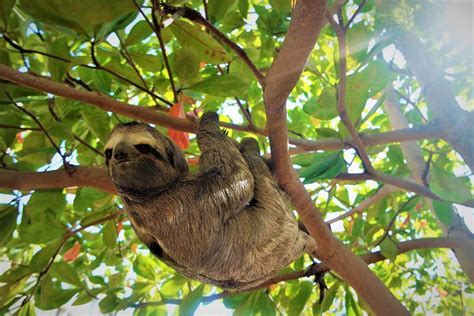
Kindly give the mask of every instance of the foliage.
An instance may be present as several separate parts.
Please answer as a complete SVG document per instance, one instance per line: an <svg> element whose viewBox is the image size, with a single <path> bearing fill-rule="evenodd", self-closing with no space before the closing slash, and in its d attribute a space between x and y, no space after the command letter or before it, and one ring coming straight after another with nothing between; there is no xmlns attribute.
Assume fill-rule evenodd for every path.
<svg viewBox="0 0 474 316"><path fill-rule="evenodd" d="M158 38L149 23L153 22L150 2L124 0L113 1L5 0L0 3L0 62L5 65L51 78L82 90L97 91L119 100L160 111L172 110L171 115L182 118L186 112L219 111L222 121L262 127L266 124L262 91L257 80L239 54L197 23L181 18L162 29ZM98 301L102 314L133 308L136 315L165 315L169 312L164 304L179 304L180 315L192 314L204 300L210 301L217 289L184 278L153 257L137 239L129 222L120 212L122 205L118 197L90 188L27 191L2 190L0 212L0 255L6 271L0 276L0 313L34 314L35 309L52 310L71 302L73 306ZM452 202L462 203L470 199L472 187L463 162L447 143L432 139L420 141L426 161L430 161L428 179L430 189L445 200L435 202L433 214L426 201L407 192L397 192L387 196L362 213L347 218L333 226L334 233L358 255L378 249L388 260L370 267L412 312L473 314L473 289L450 252L443 250L421 250L397 255L397 242L442 235L437 220L449 226L452 220ZM441 5L425 2L367 1L353 0L344 5L341 16L346 23L362 5L347 31L348 59L346 102L349 117L361 135L372 135L389 131L391 126L384 108L387 87L393 83L400 95L400 106L412 127L420 126L433 116L419 85L404 69L404 61L394 47L399 30L392 23L401 23L404 29L425 38L436 64L455 78L451 86L467 109L473 110L472 69L469 65L469 52L452 45L455 31L443 29L443 37L426 27L425 11L440 13ZM0 147L2 168L29 171L41 171L62 168L64 162L83 166L104 165L102 151L106 137L114 125L131 119L84 103L35 91L0 80ZM328 24L323 30L299 82L291 94L288 105L288 130L297 138L340 141L349 137L336 108L339 59L335 32ZM189 1L172 0L167 3L177 6L186 5L207 15L213 25L244 50L254 65L264 72L269 68L281 45L288 27L293 0L227 0ZM358 315L369 309L355 292L335 275L326 274L328 289L321 303L315 284L307 278L287 281L263 290L226 296L222 302L237 315L309 314L326 312ZM335 180L341 173L362 171L363 165L352 149L345 148L298 154L293 163L325 218L329 219L346 212L377 192L383 184L370 181L358 183ZM410 175L399 144L367 147L373 165L377 170L403 178ZM175 139L191 158L199 155L194 135L157 126L159 130ZM281 272L302 271L312 263L305 256ZM228 129L229 136L236 139L256 135L250 127L242 130ZM257 134L261 146L269 153L268 138ZM147 20L138 11L136 5L141 6ZM161 302L151 306L146 302Z"/></svg>

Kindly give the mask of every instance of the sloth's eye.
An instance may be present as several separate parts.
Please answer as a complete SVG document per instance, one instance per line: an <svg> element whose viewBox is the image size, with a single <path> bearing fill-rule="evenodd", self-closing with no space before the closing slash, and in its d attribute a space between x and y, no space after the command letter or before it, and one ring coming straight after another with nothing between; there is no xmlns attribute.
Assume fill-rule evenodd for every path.
<svg viewBox="0 0 474 316"><path fill-rule="evenodd" d="M112 149L107 149L106 151L105 149L104 155L106 159L106 160L110 160L112 156Z"/></svg>
<svg viewBox="0 0 474 316"><path fill-rule="evenodd" d="M153 148L150 145L146 144L137 144L139 145L135 145L135 147L140 153L144 154L148 154L153 152Z"/></svg>

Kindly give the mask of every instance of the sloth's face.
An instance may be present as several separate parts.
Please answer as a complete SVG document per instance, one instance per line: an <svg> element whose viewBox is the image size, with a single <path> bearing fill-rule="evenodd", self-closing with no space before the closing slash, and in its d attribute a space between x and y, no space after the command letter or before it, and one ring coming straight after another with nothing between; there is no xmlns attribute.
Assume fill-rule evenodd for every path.
<svg viewBox="0 0 474 316"><path fill-rule="evenodd" d="M131 196L146 196L166 190L178 177L187 171L187 165L183 166L184 158L183 153L168 139L147 125L134 123L127 125L120 125L113 130L105 147L104 154L110 175L118 192L121 194Z"/></svg>

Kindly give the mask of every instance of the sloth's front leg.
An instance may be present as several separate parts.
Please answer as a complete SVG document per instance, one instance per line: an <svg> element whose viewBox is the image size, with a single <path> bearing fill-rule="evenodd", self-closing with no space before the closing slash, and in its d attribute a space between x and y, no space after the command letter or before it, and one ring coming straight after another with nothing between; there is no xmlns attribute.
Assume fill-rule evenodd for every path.
<svg viewBox="0 0 474 316"><path fill-rule="evenodd" d="M214 112L205 112L200 120L197 136L198 145L201 151L200 162L200 170L202 174L210 174L208 185L211 191L211 195L214 200L215 205L221 209L225 220L242 210L252 198L254 193L254 182L253 177L245 161L235 143L226 135L220 129L218 123L218 115Z"/></svg>

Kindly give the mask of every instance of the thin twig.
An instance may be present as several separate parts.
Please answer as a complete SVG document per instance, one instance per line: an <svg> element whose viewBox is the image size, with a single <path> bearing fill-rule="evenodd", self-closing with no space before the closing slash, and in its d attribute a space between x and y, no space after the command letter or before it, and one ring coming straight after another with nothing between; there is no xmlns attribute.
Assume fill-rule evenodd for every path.
<svg viewBox="0 0 474 316"><path fill-rule="evenodd" d="M174 14L179 13L179 15L192 21L202 25L212 34L235 52L249 68L252 72L262 87L263 88L265 86L264 77L262 74L250 59L244 50L233 41L228 38L197 11L187 7L177 7L171 6L165 3L162 3L163 11L164 14Z"/></svg>
<svg viewBox="0 0 474 316"><path fill-rule="evenodd" d="M149 91L153 91L151 90L150 90L147 83L140 72L127 49L122 40L120 36L116 31L115 33L116 35L119 40L122 49L120 52L121 54L127 62L133 69L142 83L145 88ZM161 108L161 106L157 101L157 100L153 94L151 94L151 96L156 106ZM169 109L167 108L162 108L167 110Z"/></svg>
<svg viewBox="0 0 474 316"><path fill-rule="evenodd" d="M171 106L173 103L163 98L149 90L139 85L125 77L99 64L95 64L94 66L86 64L80 64L79 66L91 69L95 69L104 71L128 83L143 92L149 94L152 98L157 99L161 101L167 105ZM72 63L72 60L58 56L43 52L35 50L25 49L19 45L14 42L10 39L10 43L17 51L23 55L24 53L37 54L52 58L61 61L68 63ZM92 89L80 79L76 79L68 74L67 78L79 84L83 87L88 91L92 91ZM95 55L90 57L94 60ZM3 34L5 39L8 38Z"/></svg>
<svg viewBox="0 0 474 316"><path fill-rule="evenodd" d="M158 39L166 69L169 77L170 82L174 97L174 102L177 103L178 101L178 95L177 90L174 83L174 79L169 62L166 50L163 39L161 33L161 27L156 15L156 12L159 11L159 5L156 0L152 0L152 8L151 12L153 25L153 30L156 35Z"/></svg>
<svg viewBox="0 0 474 316"><path fill-rule="evenodd" d="M357 15L358 15L365 4L366 2L366 0L363 0L360 4L355 12L351 17L344 27L345 32L346 31L348 30L350 26L353 22Z"/></svg>
<svg viewBox="0 0 474 316"><path fill-rule="evenodd" d="M422 118L423 122L427 122L428 120L424 115L416 104L408 97L403 94L399 91L395 89L392 89L398 96L404 100L414 108Z"/></svg>
<svg viewBox="0 0 474 316"><path fill-rule="evenodd" d="M11 129L16 129L22 131L41 131L41 129L40 128L26 127L15 126L6 124L0 124L0 128Z"/></svg>
<svg viewBox="0 0 474 316"><path fill-rule="evenodd" d="M26 114L36 122L36 123L43 132L62 159L64 167L68 170L69 164L66 160L66 155L63 155L59 147L54 141L49 134L46 129L42 124L36 117L34 114L27 110L23 107L17 104L14 100L6 90L3 90L4 93L14 106L21 111Z"/></svg>
<svg viewBox="0 0 474 316"><path fill-rule="evenodd" d="M83 145L89 149L93 151L99 155L101 156L104 154L98 150L79 137L77 135L73 134L74 139L75 139Z"/></svg>
<svg viewBox="0 0 474 316"><path fill-rule="evenodd" d="M72 61L69 59L65 58L47 53L48 52L36 51L38 50L25 49L18 44L13 41L6 33L2 33L2 35L6 42L9 44L19 52L22 54L28 53L39 54L48 57L65 62L71 63L70 62Z"/></svg>
<svg viewBox="0 0 474 316"><path fill-rule="evenodd" d="M373 195L364 200L355 207L348 211L340 215L333 219L326 221L327 224L332 224L355 214L359 214L366 210L371 206L387 197L392 193L398 190L394 187L389 185L385 185L381 188Z"/></svg>
<svg viewBox="0 0 474 316"><path fill-rule="evenodd" d="M389 234L390 230L391 230L393 225L394 225L395 221L398 216L411 201L418 197L418 195L413 195L415 196L410 197L398 210L392 218L387 226L383 235L379 240L374 246L375 247L379 246L385 239Z"/></svg>
<svg viewBox="0 0 474 316"><path fill-rule="evenodd" d="M339 82L337 94L337 110L342 121L352 137L354 147L362 162L367 173L374 174L375 170L372 165L369 158L362 141L349 116L346 109L345 99L346 89L346 73L347 69L346 60L346 36L345 31L341 25L335 22L332 16L328 13L326 13L326 17L336 33L339 45ZM342 19L339 8L338 16L342 23Z"/></svg>

